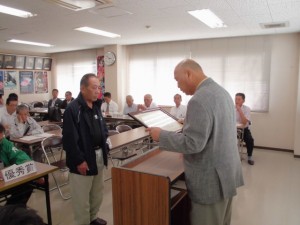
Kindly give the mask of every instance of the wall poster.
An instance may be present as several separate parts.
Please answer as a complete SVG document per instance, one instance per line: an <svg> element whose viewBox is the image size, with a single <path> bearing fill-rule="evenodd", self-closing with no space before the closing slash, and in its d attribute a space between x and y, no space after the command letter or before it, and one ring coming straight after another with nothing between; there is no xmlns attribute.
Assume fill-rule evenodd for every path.
<svg viewBox="0 0 300 225"><path fill-rule="evenodd" d="M16 90L17 88L18 72L19 71L11 71L9 70L4 72L4 88L8 90Z"/></svg>
<svg viewBox="0 0 300 225"><path fill-rule="evenodd" d="M47 72L45 71L35 71L34 75L35 85L35 93L39 94L40 93L48 93L48 85Z"/></svg>
<svg viewBox="0 0 300 225"><path fill-rule="evenodd" d="M98 99L102 99L103 97L103 95L105 91L105 78L104 61L104 56L98 56L97 59L97 77L99 78L100 82L100 93L98 97Z"/></svg>
<svg viewBox="0 0 300 225"><path fill-rule="evenodd" d="M21 71L19 72L20 88L20 94L32 94L34 93L33 76L33 71Z"/></svg>
<svg viewBox="0 0 300 225"><path fill-rule="evenodd" d="M3 83L4 71L2 70L0 70L0 94L2 94L3 96L4 92L4 87Z"/></svg>

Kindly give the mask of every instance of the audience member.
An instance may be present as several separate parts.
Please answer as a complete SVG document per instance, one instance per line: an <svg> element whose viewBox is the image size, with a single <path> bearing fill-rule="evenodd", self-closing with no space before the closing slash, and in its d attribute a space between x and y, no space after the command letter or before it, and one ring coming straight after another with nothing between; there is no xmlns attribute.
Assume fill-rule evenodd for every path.
<svg viewBox="0 0 300 225"><path fill-rule="evenodd" d="M10 93L8 96L8 98L12 98L17 100L18 102L18 95L15 93Z"/></svg>
<svg viewBox="0 0 300 225"><path fill-rule="evenodd" d="M101 101L97 99L100 92L99 88L100 84L99 80L95 74L85 74L80 81L80 92L77 98L69 104L64 113L63 126L63 148L66 152L66 162L70 172L69 178L72 197L72 204L76 225L105 225L106 221L97 217L98 212L103 198L104 185L103 180L103 171L105 166L107 166L107 153L106 142L108 134L105 122L100 111L101 105Z"/></svg>
<svg viewBox="0 0 300 225"><path fill-rule="evenodd" d="M66 108L70 102L74 100L73 96L72 98L72 93L69 91L68 90L65 94L65 101L64 99L61 105L61 109L66 109Z"/></svg>
<svg viewBox="0 0 300 225"><path fill-rule="evenodd" d="M234 104L228 92L214 81L206 76L198 63L191 59L187 59L180 62L176 67L174 71L174 77L177 82L177 86L185 93L193 96L189 102L182 133L178 133L167 131L157 127L147 128L154 141L159 141L160 148L165 150L183 153L185 180L189 196L191 200L191 225L219 225L230 224L231 217L232 199L237 193L237 187L243 185L243 179L240 158L238 152L236 138L236 130Z"/></svg>
<svg viewBox="0 0 300 225"><path fill-rule="evenodd" d="M48 110L51 107L56 107L60 108L62 103L62 100L58 98L58 93L59 93L58 89L53 89L52 92L52 98L49 100L48 105Z"/></svg>
<svg viewBox="0 0 300 225"><path fill-rule="evenodd" d="M138 110L138 105L136 104L134 104L134 100L132 96L131 95L127 95L126 98L126 105L124 107L123 114L126 115L129 113L133 112L137 112Z"/></svg>
<svg viewBox="0 0 300 225"><path fill-rule="evenodd" d="M246 144L248 159L248 164L253 165L254 165L254 161L252 158L253 151L254 145L254 140L251 133L250 129L251 119L251 110L248 106L244 105L245 99L245 94L243 93L238 93L235 95L236 113L236 122L244 125L244 130L243 139Z"/></svg>
<svg viewBox="0 0 300 225"><path fill-rule="evenodd" d="M174 96L174 100L175 106L171 108L170 114L177 118L178 120L178 122L183 123L184 119L186 115L187 106L186 108L186 106L181 104L182 100L182 98L180 94L175 94Z"/></svg>
<svg viewBox="0 0 300 225"><path fill-rule="evenodd" d="M152 95L150 94L146 94L144 97L144 105L140 104L138 106L138 110L142 111L145 110L158 107L156 104L156 103L153 102Z"/></svg>
<svg viewBox="0 0 300 225"><path fill-rule="evenodd" d="M32 159L23 151L16 148L13 143L6 139L5 136L5 130L4 126L0 123L0 159L4 164L5 167L12 166L10 165L17 164L21 164ZM26 207L27 202L29 199L33 190L32 186L29 184L24 184L10 189L6 191L2 191L0 195L7 195L9 196L6 203L7 205L12 204L20 204L24 207ZM0 176L2 176L1 174L0 172Z"/></svg>
<svg viewBox="0 0 300 225"><path fill-rule="evenodd" d="M29 110L27 106L22 104L23 105L18 105L16 109L16 116L13 121L14 122L10 124L10 137L14 138L18 138L22 137L26 135L32 135L37 134L44 133L42 128L41 127L33 118L29 116Z"/></svg>
<svg viewBox="0 0 300 225"><path fill-rule="evenodd" d="M117 113L118 111L118 107L117 103L113 101L111 97L111 93L109 92L105 92L104 95L104 101L101 106L101 112L104 112L106 114Z"/></svg>
<svg viewBox="0 0 300 225"><path fill-rule="evenodd" d="M4 105L3 104L3 97L2 99L3 95L1 93L0 96L0 107L1 109Z"/></svg>
<svg viewBox="0 0 300 225"><path fill-rule="evenodd" d="M14 121L15 116L16 118L16 108L18 104L18 102L17 98L13 97L8 97L6 101L6 107L4 107L0 108L0 123L5 127L6 131L6 136L9 137L10 133L10 126Z"/></svg>
<svg viewBox="0 0 300 225"><path fill-rule="evenodd" d="M3 225L45 225L45 224L40 216L34 210L25 208L18 205L9 205L5 206L0 206L0 224Z"/></svg>

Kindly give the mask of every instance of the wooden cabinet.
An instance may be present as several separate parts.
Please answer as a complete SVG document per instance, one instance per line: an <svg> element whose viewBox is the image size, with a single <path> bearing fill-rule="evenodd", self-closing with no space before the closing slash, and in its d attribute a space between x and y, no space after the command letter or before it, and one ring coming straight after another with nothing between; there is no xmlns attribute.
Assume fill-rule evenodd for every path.
<svg viewBox="0 0 300 225"><path fill-rule="evenodd" d="M176 188L172 186L176 181L183 179L183 160L181 154L154 149L134 160L120 167L116 167L112 168L112 181L113 207L114 225L180 225L189 225L189 211L190 203L187 195L187 191L183 188Z"/></svg>

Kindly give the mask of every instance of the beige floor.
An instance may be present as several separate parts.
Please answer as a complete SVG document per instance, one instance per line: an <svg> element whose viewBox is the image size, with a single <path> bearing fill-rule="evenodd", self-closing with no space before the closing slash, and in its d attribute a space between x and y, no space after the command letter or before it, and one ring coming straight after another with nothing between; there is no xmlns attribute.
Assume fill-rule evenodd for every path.
<svg viewBox="0 0 300 225"><path fill-rule="evenodd" d="M260 150L256 149L254 154L255 166L249 166L246 161L242 161L245 182L245 186L239 188L237 197L235 197L233 205L232 225L300 225L300 216L299 212L300 208L300 159L295 159L291 153L279 152L267 150ZM72 200L62 200L56 190L51 192L51 204L53 221L53 225L73 225L73 217L71 208ZM105 183L105 197L98 216L107 220L109 225L113 225L111 182L110 180ZM42 217L46 218L44 197L43 193L39 191L35 191L30 200L29 206L37 210ZM105 174L109 178L109 169ZM65 188L64 191L67 192L69 188Z"/></svg>

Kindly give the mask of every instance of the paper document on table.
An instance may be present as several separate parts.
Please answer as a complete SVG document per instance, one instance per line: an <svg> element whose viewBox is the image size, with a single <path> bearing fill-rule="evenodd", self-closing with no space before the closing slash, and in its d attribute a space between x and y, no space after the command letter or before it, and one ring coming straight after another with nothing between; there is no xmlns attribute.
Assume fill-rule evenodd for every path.
<svg viewBox="0 0 300 225"><path fill-rule="evenodd" d="M20 140L29 141L36 140L38 139L50 137L54 135L55 134L47 133L40 133L42 134L38 134L25 136L21 138L20 139Z"/></svg>
<svg viewBox="0 0 300 225"><path fill-rule="evenodd" d="M25 136L21 138L20 139L20 140L29 141L35 140L38 139L42 138L37 136L31 135L27 136Z"/></svg>
<svg viewBox="0 0 300 225"><path fill-rule="evenodd" d="M47 133L42 133L40 134L35 134L35 136L40 137L45 137L45 138L53 136L55 134Z"/></svg>

